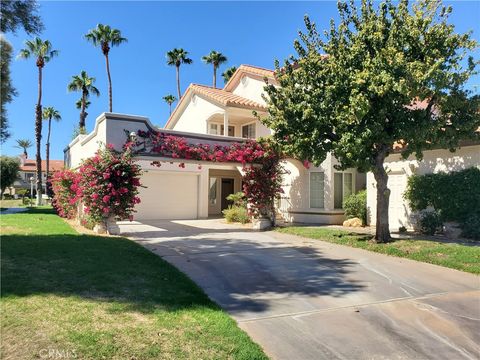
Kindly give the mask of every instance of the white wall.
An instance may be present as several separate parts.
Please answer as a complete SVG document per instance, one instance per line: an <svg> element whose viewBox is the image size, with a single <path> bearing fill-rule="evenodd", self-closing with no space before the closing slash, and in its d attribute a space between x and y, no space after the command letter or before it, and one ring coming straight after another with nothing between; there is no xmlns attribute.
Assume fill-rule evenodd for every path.
<svg viewBox="0 0 480 360"><path fill-rule="evenodd" d="M264 99L261 97L264 92L264 87L266 86L265 82L261 79L246 74L242 78L237 85L233 90L233 94L238 95L251 100L255 101L260 104L264 105L265 103Z"/></svg>
<svg viewBox="0 0 480 360"><path fill-rule="evenodd" d="M409 229L415 226L415 215L409 208L406 201L401 196L406 189L406 182L409 176L416 174L421 175L433 173L459 171L471 167L480 167L480 145L473 145L460 148L454 153L444 149L424 151L424 160L420 161L412 156L405 160L401 158L400 154L395 154L388 157L385 162L385 167L389 173L389 181L388 185L396 201L390 201L389 212L391 230L398 230L398 226L404 226ZM372 173L367 173L367 204L369 216L369 223L375 226L376 218L376 183Z"/></svg>

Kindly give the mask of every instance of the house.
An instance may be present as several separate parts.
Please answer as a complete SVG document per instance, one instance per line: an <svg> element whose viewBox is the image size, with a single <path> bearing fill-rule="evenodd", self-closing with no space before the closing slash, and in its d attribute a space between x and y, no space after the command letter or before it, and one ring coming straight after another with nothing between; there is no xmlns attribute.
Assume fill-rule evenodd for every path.
<svg viewBox="0 0 480 360"><path fill-rule="evenodd" d="M266 77L272 83L276 83L273 71L249 65L241 65L222 90L198 84L190 85L161 131L186 138L189 143L195 144L202 143L225 145L271 135L272 130L264 126L252 112L256 111L259 117L266 116L266 105L263 96ZM227 195L242 190L242 165L237 163L219 163L192 161L181 159L161 158L147 151L138 155L138 160L145 171L141 182L147 187L140 190L141 203L137 207L136 219L190 219L221 215L221 211L228 206ZM338 172L334 167L336 159L329 154L321 166L306 168L301 161L290 159L285 160L285 167L289 172L284 178L284 193L277 205L279 212L288 221L311 223L340 224L344 219L343 198L365 187L366 176L353 169ZM148 118L119 114L105 113L97 118L94 131L87 135L80 135L69 144L65 151L65 161L68 167L77 167L81 160L94 154L100 142L111 144L120 150L131 132L155 130ZM153 166L152 161L162 161L162 167ZM178 167L181 162L185 167Z"/></svg>
<svg viewBox="0 0 480 360"><path fill-rule="evenodd" d="M403 196L404 192L406 191L408 178L413 175L423 175L433 173L457 171L472 167L476 167L480 168L480 143L471 141L463 141L455 152L451 152L446 149L437 149L425 151L423 160L417 160L413 155L406 159L402 159L399 149L385 159L385 166L388 172L388 187L391 191L389 205L389 225L391 230L398 231L402 226L408 229L412 229L416 227L417 214L412 212ZM376 182L372 173L367 173L367 197L368 219L369 224L375 225L376 221Z"/></svg>
<svg viewBox="0 0 480 360"><path fill-rule="evenodd" d="M29 192L31 188L31 178L34 177L33 188L34 192L36 192L35 188L36 186L36 161L33 159L28 159L23 155L19 156L20 160L19 178L14 182L13 189L6 192L15 195L15 190L20 189L27 189ZM52 172L62 170L64 167L64 160L49 160L49 171ZM43 193L45 193L46 179L46 161L42 160L41 164L42 170L42 181Z"/></svg>

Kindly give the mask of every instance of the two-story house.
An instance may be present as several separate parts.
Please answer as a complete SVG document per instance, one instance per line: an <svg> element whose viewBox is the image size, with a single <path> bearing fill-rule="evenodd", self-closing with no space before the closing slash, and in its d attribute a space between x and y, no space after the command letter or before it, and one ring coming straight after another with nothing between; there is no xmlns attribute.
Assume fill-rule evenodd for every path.
<svg viewBox="0 0 480 360"><path fill-rule="evenodd" d="M272 135L272 130L266 127L252 114L255 110L260 117L266 116L266 106L263 96L266 76L270 82L275 83L274 71L253 66L241 65L222 90L203 85L191 84L171 115L162 131L184 137L191 143L225 144ZM200 166L198 161L189 162L182 159L159 159L153 154L138 155L138 160L146 171L141 182L147 187L141 189L140 195L142 202L138 206L136 219L190 219L217 216L229 205L225 197L242 189L241 164L228 163L205 163ZM353 169L338 172L334 167L336 161L331 155L318 167L306 168L301 161L290 159L285 160L285 166L289 173L284 178L284 193L277 209L287 221L338 224L344 220L342 205L344 197L365 187L365 175ZM127 139L125 134L154 128L146 117L104 113L97 119L94 131L87 135L81 135L71 142L65 151L66 166L77 167L83 158L93 155L98 147L98 142L109 143L120 149ZM160 168L150 165L153 161L164 160ZM185 168L178 168L178 162L186 163Z"/></svg>

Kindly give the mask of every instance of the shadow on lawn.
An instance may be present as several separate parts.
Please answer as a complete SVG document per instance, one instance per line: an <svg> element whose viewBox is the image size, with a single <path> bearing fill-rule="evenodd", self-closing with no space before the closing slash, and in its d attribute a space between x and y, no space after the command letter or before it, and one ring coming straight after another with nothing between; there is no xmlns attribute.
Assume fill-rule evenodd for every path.
<svg viewBox="0 0 480 360"><path fill-rule="evenodd" d="M73 234L58 235L6 235L2 237L2 297L15 296L44 295L76 296L97 301L123 303L126 311L152 312L158 309L173 311L196 307L217 308L188 277L153 253L127 239ZM348 260L324 258L320 251L307 247L283 247L265 248L257 242L236 239L219 241L206 239L195 239L195 246L220 250L212 255L196 258L196 268L188 272L197 283L205 288L203 280L209 279L207 293L229 311L262 311L269 308L269 302L263 295L286 297L298 294L311 296L328 295L338 297L360 290L365 286L357 282L345 279L354 264ZM163 246L173 247L180 246L180 240L164 241ZM47 209L32 209L36 213L53 213ZM168 260L184 271L183 264ZM186 257L177 257L179 261L189 262Z"/></svg>

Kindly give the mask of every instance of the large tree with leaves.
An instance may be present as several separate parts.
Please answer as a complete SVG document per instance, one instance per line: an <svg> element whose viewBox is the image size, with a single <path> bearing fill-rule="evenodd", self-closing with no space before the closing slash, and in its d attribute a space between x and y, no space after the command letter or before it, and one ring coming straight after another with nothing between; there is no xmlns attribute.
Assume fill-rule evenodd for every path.
<svg viewBox="0 0 480 360"><path fill-rule="evenodd" d="M27 40L25 43L25 48L20 51L19 57L26 59L33 57L35 60L36 65L38 69L38 97L35 112L35 130L36 152L36 167L37 205L41 205L42 201L42 179L41 156L42 119L42 72L45 65L47 63L54 57L58 55L58 51L53 49L52 50L52 45L49 40L43 40L37 37L33 40Z"/></svg>
<svg viewBox="0 0 480 360"><path fill-rule="evenodd" d="M0 198L3 198L3 194L5 189L13 185L15 181L19 178L20 162L18 158L4 156L0 156Z"/></svg>
<svg viewBox="0 0 480 360"><path fill-rule="evenodd" d="M263 121L274 130L274 136L287 152L297 157L321 163L329 151L340 161L340 168L356 167L362 171L371 171L376 181L377 194L376 241L382 242L390 240L388 217L389 202L388 171L384 165L385 158L393 153L393 143L403 144L401 153L404 158L412 154L421 160L423 151L439 146L454 150L458 146L459 140L476 136L475 131L480 124L479 102L466 87L466 82L476 72L474 60L465 56L478 45L469 34L458 34L448 20L451 9L437 0L421 0L410 6L407 0L394 2L388 0L374 5L372 1L363 0L358 8L352 3L338 2L340 21L337 25L332 19L330 30L322 37L308 17L304 18L307 32L300 32L300 40L295 41L294 46L298 55L290 58L281 69L277 61L276 69L279 88L271 84L266 87L270 116Z"/></svg>
<svg viewBox="0 0 480 360"><path fill-rule="evenodd" d="M68 84L67 89L69 91L78 91L82 93L82 96L80 100L80 113L79 128L85 128L86 122L86 118L88 114L86 111L88 101L90 94L93 94L100 97L100 92L94 85L96 79L88 75L86 71L82 70L79 75L73 75L70 83Z"/></svg>
<svg viewBox="0 0 480 360"><path fill-rule="evenodd" d="M181 99L180 78L180 66L183 64L192 64L193 60L188 57L188 52L181 48L175 48L172 50L167 52L166 56L167 60L167 65L171 66L175 66L176 70L176 77L177 87L178 99Z"/></svg>
<svg viewBox="0 0 480 360"><path fill-rule="evenodd" d="M10 137L10 133L8 129L8 119L7 115L6 104L11 102L17 93L12 83L10 75L10 64L12 56L12 45L7 41L3 35L0 35L0 63L1 69L0 80L1 84L0 95L1 99L0 104L0 143L2 143Z"/></svg>
<svg viewBox="0 0 480 360"><path fill-rule="evenodd" d="M122 37L120 30L111 28L109 25L98 24L96 28L91 30L90 32L85 35L85 38L95 46L100 47L105 58L106 62L106 68L109 86L109 112L113 112L112 101L112 83L110 71L109 54L111 47L120 45L123 43L127 42L127 38Z"/></svg>
<svg viewBox="0 0 480 360"><path fill-rule="evenodd" d="M228 61L227 57L221 53L213 50L207 55L202 57L202 59L206 64L210 64L213 65L213 87L216 88L217 71L219 66Z"/></svg>
<svg viewBox="0 0 480 360"><path fill-rule="evenodd" d="M50 145L51 125L52 119L58 122L62 119L61 118L60 112L53 107L45 107L43 110L43 119L48 122L48 128L46 144L46 170L47 188L48 190L49 184L48 185L49 178L49 169L50 149Z"/></svg>

